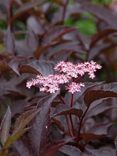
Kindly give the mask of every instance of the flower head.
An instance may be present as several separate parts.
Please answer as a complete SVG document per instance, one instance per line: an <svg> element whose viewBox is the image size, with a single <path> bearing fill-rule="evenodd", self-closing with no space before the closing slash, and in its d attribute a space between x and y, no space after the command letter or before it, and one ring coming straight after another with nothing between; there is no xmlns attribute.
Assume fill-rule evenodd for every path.
<svg viewBox="0 0 117 156"><path fill-rule="evenodd" d="M79 83L73 82L71 83L66 87L68 91L69 92L73 94L76 92L80 92L81 91L81 87L84 87L85 86L84 83Z"/></svg>
<svg viewBox="0 0 117 156"><path fill-rule="evenodd" d="M73 63L69 62L66 62L62 61L60 62L56 65L54 69L59 72L64 74L69 77L77 78L78 74L76 68L76 67Z"/></svg>
<svg viewBox="0 0 117 156"><path fill-rule="evenodd" d="M84 72L87 73L88 73L90 79L91 77L91 79L95 78L95 73L97 69L101 69L101 66L95 62L93 61L89 62L85 62L84 65Z"/></svg>
<svg viewBox="0 0 117 156"><path fill-rule="evenodd" d="M36 79L32 79L32 80L27 82L26 86L29 88L31 88L31 86L39 86L40 90L40 91L54 93L59 90L59 86L60 84L64 84L69 82L69 78L63 74L54 74L56 75L51 75L45 76L37 75Z"/></svg>
<svg viewBox="0 0 117 156"><path fill-rule="evenodd" d="M95 73L97 69L101 69L101 66L95 62L94 61L82 63L76 64L70 63L72 62L67 62L61 61L54 68L56 72L59 72L56 74L51 74L47 76L37 75L38 76L34 79L31 79L33 80L27 82L26 86L29 88L32 86L38 86L40 89L40 91L52 93L54 93L59 90L60 90L60 85L66 84L65 85L67 86L66 89L73 94L73 93L78 92L82 89L80 88L85 86L84 85L83 83L76 82L77 79L76 78L80 76L83 76L86 72L90 76L88 77L93 79L95 77ZM74 83L73 81L74 79Z"/></svg>

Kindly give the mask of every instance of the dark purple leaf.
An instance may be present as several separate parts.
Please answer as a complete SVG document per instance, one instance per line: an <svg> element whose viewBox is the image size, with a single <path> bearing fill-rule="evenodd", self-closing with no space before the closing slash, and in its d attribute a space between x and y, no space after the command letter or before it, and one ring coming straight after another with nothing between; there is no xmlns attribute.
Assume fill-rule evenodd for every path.
<svg viewBox="0 0 117 156"><path fill-rule="evenodd" d="M65 154L69 156L81 156L82 154L82 153L79 149L74 146L69 145L65 145L58 150Z"/></svg>
<svg viewBox="0 0 117 156"><path fill-rule="evenodd" d="M116 153L117 155L117 137L116 135L115 141Z"/></svg>
<svg viewBox="0 0 117 156"><path fill-rule="evenodd" d="M108 133L108 131L109 127L113 124L111 123L106 123L100 124L102 123L96 124L94 122L94 125L88 128L87 131L87 132L96 134L97 135L107 135ZM84 126L85 126L85 125L84 124ZM87 126L88 126L88 125L87 124Z"/></svg>
<svg viewBox="0 0 117 156"><path fill-rule="evenodd" d="M54 117L52 123L54 123L60 130L64 132L65 129L64 126L61 121L60 121L55 118Z"/></svg>
<svg viewBox="0 0 117 156"><path fill-rule="evenodd" d="M67 105L66 105L60 104L62 105L58 105L55 110L55 111L52 116L53 117L62 115L66 115L70 114L78 116L80 118L83 112L82 111L82 110L75 108L71 108Z"/></svg>
<svg viewBox="0 0 117 156"><path fill-rule="evenodd" d="M97 156L102 156L100 155L105 156L116 156L116 150L111 147L107 146L109 147L104 146L106 147L103 147L99 149L88 149L90 148L86 149L92 154L90 155Z"/></svg>
<svg viewBox="0 0 117 156"><path fill-rule="evenodd" d="M117 30L115 29L106 29L104 30L100 32L99 32L93 36L90 46L90 49L96 45L94 44L98 44L96 43L103 39L107 37L107 36L116 32L117 32Z"/></svg>
<svg viewBox="0 0 117 156"><path fill-rule="evenodd" d="M38 47L36 51L35 50L34 55L37 59L42 55L40 54L46 55L46 56L48 59L51 58L49 59L53 58L58 59L62 56L61 60L62 59L64 59L64 57L67 58L72 54L70 53L78 53L80 57L81 54L85 54L81 47L79 45L78 47L78 42L74 42L64 41L64 40L60 42L55 44L51 43L53 44L49 44L46 46L42 46Z"/></svg>
<svg viewBox="0 0 117 156"><path fill-rule="evenodd" d="M112 104L112 98L103 98L105 99L100 99L95 101L92 103L91 104L89 108L89 110L85 117L87 118L93 116L95 116L99 114L104 112L105 111L113 109L117 109L117 107L114 107Z"/></svg>
<svg viewBox="0 0 117 156"><path fill-rule="evenodd" d="M56 43L62 39L64 35L70 33L70 32L74 32L76 30L73 28L69 28L61 26L57 26L57 27L50 28L45 34L43 38L43 44L46 45L47 45L51 43L52 45L52 43Z"/></svg>
<svg viewBox="0 0 117 156"><path fill-rule="evenodd" d="M26 95L20 92L11 90L7 90L7 93L3 95L8 96L11 98L13 98L18 100L18 99L22 100L20 99L25 99L26 97Z"/></svg>
<svg viewBox="0 0 117 156"><path fill-rule="evenodd" d="M19 140L15 142L14 145L15 149L17 150L20 155L21 156L33 156L30 152L28 148L26 147L25 143L22 142L24 141Z"/></svg>
<svg viewBox="0 0 117 156"><path fill-rule="evenodd" d="M46 125L48 122L49 118L48 116L49 110L53 101L56 97L58 93L57 93L53 95L51 95L41 99L38 104L42 106L39 108L39 112L34 121L30 131L30 136L31 142L34 147L35 152L38 154L40 151L40 147L43 140L44 142L43 138L44 140L44 132L47 133L48 127L48 125Z"/></svg>
<svg viewBox="0 0 117 156"><path fill-rule="evenodd" d="M19 65L21 62L21 61L15 58L11 60L8 64L11 69L19 76L20 75L19 70Z"/></svg>
<svg viewBox="0 0 117 156"><path fill-rule="evenodd" d="M108 50L115 47L115 44L112 43L105 43L103 42L94 46L90 51L88 55L88 60L92 60L92 59L95 59L97 56L100 56L101 54L103 54L108 51L107 50ZM106 54L107 54L107 53Z"/></svg>
<svg viewBox="0 0 117 156"><path fill-rule="evenodd" d="M27 31L26 42L28 47L33 51L35 51L38 46L38 41L39 43L38 39L38 36L36 35L42 35L44 32L44 30L42 26L35 16L30 16L27 20L27 25L28 33Z"/></svg>
<svg viewBox="0 0 117 156"><path fill-rule="evenodd" d="M2 144L3 145L4 145L9 135L10 130L11 126L11 111L9 106L5 114L1 124L0 127L0 140Z"/></svg>
<svg viewBox="0 0 117 156"><path fill-rule="evenodd" d="M112 91L97 90L91 90L89 91L88 91L85 93L84 100L87 106L88 106L94 101L102 98L113 97L117 97L117 93Z"/></svg>
<svg viewBox="0 0 117 156"><path fill-rule="evenodd" d="M13 18L14 19L18 18L21 14L24 14L34 7L38 5L42 5L43 4L45 0L40 0L42 1L38 1L28 2L24 4L17 10L16 10L15 14Z"/></svg>
<svg viewBox="0 0 117 156"><path fill-rule="evenodd" d="M81 133L80 136L83 140L87 143L94 140L100 139L105 136L103 135L99 135L92 133Z"/></svg>
<svg viewBox="0 0 117 156"><path fill-rule="evenodd" d="M112 28L116 29L117 27L116 15L110 10L108 8L97 5L94 5L89 3L85 3L81 5L81 8L85 9L84 10L89 12L95 15L95 16L109 24Z"/></svg>
<svg viewBox="0 0 117 156"><path fill-rule="evenodd" d="M73 138L66 138L66 139L58 142L53 145L52 145L46 149L43 155L44 156L55 156L56 153L61 147L70 142L73 141Z"/></svg>
<svg viewBox="0 0 117 156"><path fill-rule="evenodd" d="M48 52L47 57L50 58L56 58L56 56L61 57L61 54L64 59L64 55L66 57L70 57L68 56L72 53L78 53L79 55L84 54L85 54L80 46L78 46L78 42L67 42L69 43L65 42L67 43L61 43L49 49L48 48ZM62 53L65 52L67 53Z"/></svg>
<svg viewBox="0 0 117 156"><path fill-rule="evenodd" d="M25 73L36 74L37 75L41 73L35 68L27 64L25 65L21 65L19 68L19 72L21 73Z"/></svg>
<svg viewBox="0 0 117 156"><path fill-rule="evenodd" d="M35 51L38 45L38 41L37 37L31 29L28 29L27 35L26 38L26 46L31 50L29 51L33 51L31 52Z"/></svg>
<svg viewBox="0 0 117 156"><path fill-rule="evenodd" d="M57 143L47 149L43 155L44 156L54 156L59 149L61 147L65 144L67 143L63 141L58 143Z"/></svg>
<svg viewBox="0 0 117 156"><path fill-rule="evenodd" d="M21 73L28 73L39 74L46 75L54 73L53 72L53 62L49 61L41 61L33 60L35 61L30 61L30 63L22 65L21 65L19 69Z"/></svg>
<svg viewBox="0 0 117 156"><path fill-rule="evenodd" d="M35 17L37 16L30 16L27 20L27 27L30 33L31 30L35 35L42 35L44 33L44 29L37 18Z"/></svg>
<svg viewBox="0 0 117 156"><path fill-rule="evenodd" d="M12 34L11 29L9 25L6 32L5 40L5 44L7 52L14 54L15 52L15 41L13 33Z"/></svg>

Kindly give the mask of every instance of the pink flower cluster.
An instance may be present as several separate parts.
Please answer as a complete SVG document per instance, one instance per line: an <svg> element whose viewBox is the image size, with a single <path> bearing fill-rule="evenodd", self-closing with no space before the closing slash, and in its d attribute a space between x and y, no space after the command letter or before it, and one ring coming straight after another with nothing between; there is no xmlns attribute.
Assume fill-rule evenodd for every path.
<svg viewBox="0 0 117 156"><path fill-rule="evenodd" d="M79 75L82 76L86 73L88 73L89 77L93 79L95 76L94 72L95 73L97 69L101 69L101 66L95 62L94 61L82 63L75 65L70 62L66 62L62 61L56 65L54 69L57 71L61 72L59 73L64 73L64 74L73 78L77 78Z"/></svg>
<svg viewBox="0 0 117 156"><path fill-rule="evenodd" d="M84 83L81 83L71 82L68 86L67 88L70 93L75 94L73 93L81 91L81 87L84 87L85 86Z"/></svg>
<svg viewBox="0 0 117 156"><path fill-rule="evenodd" d="M95 62L94 61L88 62L77 64L76 65L70 62L66 62L62 61L55 66L54 70L59 73L55 74L46 76L36 75L38 76L34 79L31 79L33 80L27 82L26 86L29 88L32 86L39 86L40 90L41 91L45 92L54 93L59 90L60 90L60 85L62 84L66 84L66 88L70 93L75 94L73 93L77 92L81 91L81 87L84 87L84 84L82 83L77 83L76 80L79 76L83 76L86 72L90 76L88 77L93 79L95 77L95 73L97 69L101 69L101 66ZM74 82L73 80L74 78Z"/></svg>

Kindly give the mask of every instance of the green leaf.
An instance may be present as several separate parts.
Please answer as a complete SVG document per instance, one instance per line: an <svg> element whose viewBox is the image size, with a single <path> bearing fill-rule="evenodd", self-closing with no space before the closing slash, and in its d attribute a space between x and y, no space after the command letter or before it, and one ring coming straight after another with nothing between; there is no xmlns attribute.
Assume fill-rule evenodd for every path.
<svg viewBox="0 0 117 156"><path fill-rule="evenodd" d="M93 0L91 1L95 4L102 4L105 5L103 4L108 5L113 2L112 1L112 0Z"/></svg>
<svg viewBox="0 0 117 156"><path fill-rule="evenodd" d="M79 29L80 32L86 35L92 35L96 33L97 32L96 23L94 21L90 20L79 20L81 21L77 21L75 24L75 26L78 30Z"/></svg>
<svg viewBox="0 0 117 156"><path fill-rule="evenodd" d="M0 29L6 29L7 27L6 21L2 20L0 20Z"/></svg>
<svg viewBox="0 0 117 156"><path fill-rule="evenodd" d="M69 18L65 20L64 23L65 26L73 26L74 24L74 22L72 18Z"/></svg>
<svg viewBox="0 0 117 156"><path fill-rule="evenodd" d="M1 150L0 152L0 156L8 156L8 150L6 148L5 150Z"/></svg>
<svg viewBox="0 0 117 156"><path fill-rule="evenodd" d="M14 142L15 141L19 139L28 129L29 128L24 128L26 129L21 130L10 136L8 138L4 146L5 149L9 148Z"/></svg>

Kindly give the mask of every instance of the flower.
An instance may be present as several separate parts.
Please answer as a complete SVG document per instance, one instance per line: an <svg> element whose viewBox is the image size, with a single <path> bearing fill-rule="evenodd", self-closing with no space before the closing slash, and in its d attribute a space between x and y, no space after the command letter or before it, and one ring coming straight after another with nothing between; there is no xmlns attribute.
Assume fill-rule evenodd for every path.
<svg viewBox="0 0 117 156"><path fill-rule="evenodd" d="M93 79L95 76L95 71L96 73L97 69L101 69L101 66L95 62L93 61L87 62L76 64L70 63L72 62L67 62L61 61L56 65L54 69L57 73L58 74L51 74L47 76L37 75L35 79L31 79L33 80L27 82L26 86L29 88L31 88L31 86L38 86L40 89L40 91L52 93L54 93L59 90L60 90L60 85L64 85L65 84L67 86L66 89L73 94L76 92L78 92L82 89L80 88L85 86L84 85L83 83L79 83L75 82L78 80L76 78L80 76L82 76L86 73L88 73L89 77L89 78Z"/></svg>
<svg viewBox="0 0 117 156"><path fill-rule="evenodd" d="M101 66L95 62L93 61L89 62L85 62L84 64L84 68L83 68L85 73L88 73L90 79L91 77L91 79L95 78L95 73L97 69L101 69Z"/></svg>
<svg viewBox="0 0 117 156"><path fill-rule="evenodd" d="M74 65L74 64L70 62L66 62L62 61L60 62L56 65L54 69L57 71L66 75L69 77L73 78L77 78L79 75L82 76L86 73L88 73L90 78L92 78L92 80L95 76L94 72L95 73L97 69L101 69L101 66L95 62L93 61L89 62L81 63Z"/></svg>
<svg viewBox="0 0 117 156"><path fill-rule="evenodd" d="M73 82L71 83L66 87L68 91L69 92L73 94L76 92L80 92L81 91L81 87L84 87L85 86L84 83L79 83Z"/></svg>
<svg viewBox="0 0 117 156"><path fill-rule="evenodd" d="M26 86L29 88L31 88L31 86L39 86L40 90L40 91L54 93L59 90L59 84L64 84L69 82L69 78L66 76L62 74L54 74L56 75L51 75L45 76L37 75L36 79L32 79L32 80L27 82Z"/></svg>
<svg viewBox="0 0 117 156"><path fill-rule="evenodd" d="M78 73L77 72L76 67L73 63L69 62L66 62L62 61L60 62L56 65L54 69L59 72L64 74L69 77L76 78L78 77Z"/></svg>

